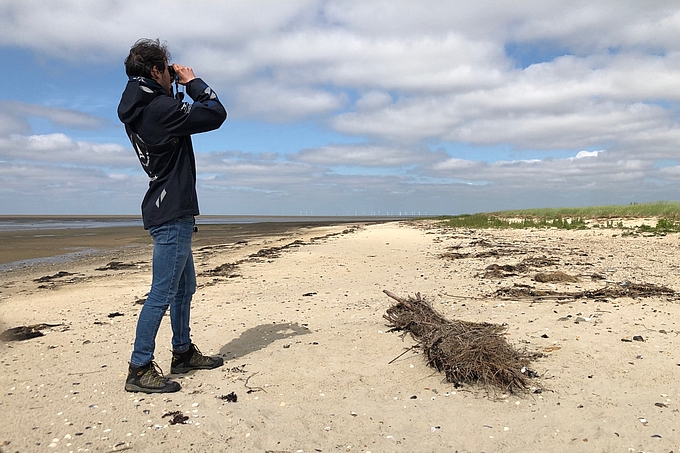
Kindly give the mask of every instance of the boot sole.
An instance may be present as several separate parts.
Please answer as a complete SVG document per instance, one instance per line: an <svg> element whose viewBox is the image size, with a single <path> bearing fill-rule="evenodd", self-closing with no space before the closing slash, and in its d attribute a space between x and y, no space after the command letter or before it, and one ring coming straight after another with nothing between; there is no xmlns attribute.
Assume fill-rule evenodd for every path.
<svg viewBox="0 0 680 453"><path fill-rule="evenodd" d="M178 385L177 388L172 387L170 388L165 387L161 388L152 388L139 386L134 384L126 383L125 388L126 391L131 392L154 393L173 393L181 390L181 386Z"/></svg>
<svg viewBox="0 0 680 453"><path fill-rule="evenodd" d="M217 368L221 367L224 363L220 363L220 364L212 366L203 366L187 367L175 368L171 368L171 374L184 374L190 371L197 370L208 370Z"/></svg>

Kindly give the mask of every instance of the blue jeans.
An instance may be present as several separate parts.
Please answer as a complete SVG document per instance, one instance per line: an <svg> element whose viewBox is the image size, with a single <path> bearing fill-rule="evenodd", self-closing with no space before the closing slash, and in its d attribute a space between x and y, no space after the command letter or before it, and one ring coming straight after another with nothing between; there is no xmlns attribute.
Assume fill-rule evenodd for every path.
<svg viewBox="0 0 680 453"><path fill-rule="evenodd" d="M154 242L152 269L153 273L151 289L138 318L135 342L130 364L136 366L143 366L154 360L155 339L163 317L170 306L170 320L173 334L172 339L173 351L183 352L191 346L190 333L190 308L192 297L196 289L196 277L191 247L194 224L194 216L185 216L170 221L162 225L148 228Z"/></svg>

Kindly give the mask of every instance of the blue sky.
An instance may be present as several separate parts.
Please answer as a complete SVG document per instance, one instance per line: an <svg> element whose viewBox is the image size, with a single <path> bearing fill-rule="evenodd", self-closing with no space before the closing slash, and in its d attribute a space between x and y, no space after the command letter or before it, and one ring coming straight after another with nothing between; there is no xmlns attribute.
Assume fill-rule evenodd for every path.
<svg viewBox="0 0 680 453"><path fill-rule="evenodd" d="M679 199L680 4L675 1L502 1L299 0L203 1L195 3L163 1L0 0L0 59L4 66L0 99L0 214L136 214L148 183L116 116L116 108L126 82L123 61L134 41L144 36L166 41L175 62L187 65L215 89L230 113L220 130L194 136L198 167L198 190L202 214L341 215L380 213L454 214L520 208L598 205Z"/></svg>

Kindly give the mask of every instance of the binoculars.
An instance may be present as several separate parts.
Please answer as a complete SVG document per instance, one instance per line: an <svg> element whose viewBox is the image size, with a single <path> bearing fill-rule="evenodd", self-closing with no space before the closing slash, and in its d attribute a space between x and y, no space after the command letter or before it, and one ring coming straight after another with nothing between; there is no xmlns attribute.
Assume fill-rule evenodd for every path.
<svg viewBox="0 0 680 453"><path fill-rule="evenodd" d="M173 83L175 84L175 95L174 97L179 100L182 101L184 97L184 93L179 91L179 78L177 74L172 65L168 64L168 71Z"/></svg>
<svg viewBox="0 0 680 453"><path fill-rule="evenodd" d="M174 82L178 82L179 79L177 74L172 65L168 64L168 70L169 74L173 81Z"/></svg>

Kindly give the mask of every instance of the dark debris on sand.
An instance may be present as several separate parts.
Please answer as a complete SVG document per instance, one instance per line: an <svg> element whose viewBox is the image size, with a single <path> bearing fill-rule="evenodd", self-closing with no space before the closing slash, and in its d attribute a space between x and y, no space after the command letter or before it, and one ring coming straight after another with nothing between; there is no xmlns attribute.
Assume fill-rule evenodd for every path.
<svg viewBox="0 0 680 453"><path fill-rule="evenodd" d="M169 412L162 415L162 418L168 417L172 417L169 421L170 426L171 425L180 424L186 424L189 418L188 416L184 415L183 415L181 411L172 411L174 412Z"/></svg>
<svg viewBox="0 0 680 453"><path fill-rule="evenodd" d="M142 263L126 263L118 261L111 261L104 266L94 269L100 271L115 270L136 269Z"/></svg>
<svg viewBox="0 0 680 453"><path fill-rule="evenodd" d="M50 324L42 323L28 326L20 326L8 329L0 334L0 340L5 341L20 341L38 337L44 336L43 330L49 329L54 327L63 326L63 324Z"/></svg>
<svg viewBox="0 0 680 453"><path fill-rule="evenodd" d="M37 283L44 283L51 282L57 279L73 275L75 275L75 274L68 272L64 271L60 271L55 274L41 277L34 279L33 281Z"/></svg>
<svg viewBox="0 0 680 453"><path fill-rule="evenodd" d="M229 402L234 402L234 403L238 401L238 398L235 392L231 392L231 393L219 396L218 398L224 401Z"/></svg>
<svg viewBox="0 0 680 453"><path fill-rule="evenodd" d="M229 278L238 277L237 271L238 267L241 263L241 261L233 263L225 263L218 266L212 269L202 272L199 276L224 277Z"/></svg>
<svg viewBox="0 0 680 453"><path fill-rule="evenodd" d="M539 290L529 285L517 284L511 287L503 288L498 289L495 293L495 297L517 299L531 299L535 300L550 299L557 299L570 300L586 298L595 300L614 299L625 297L633 298L663 296L672 297L677 297L677 293L674 290L664 286L645 283L622 282L608 284L604 287L600 289L569 292L546 290Z"/></svg>

